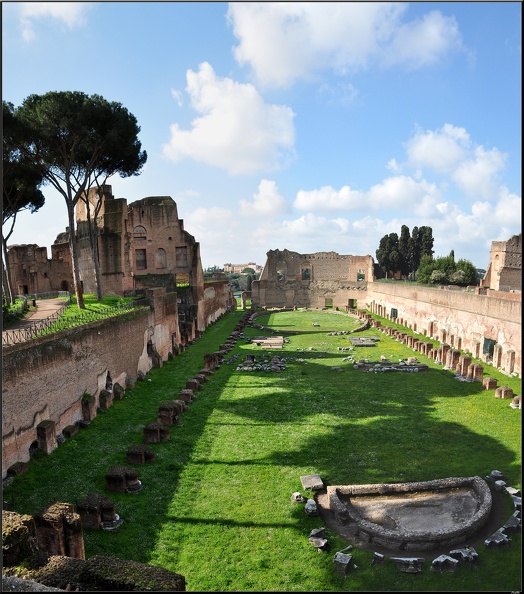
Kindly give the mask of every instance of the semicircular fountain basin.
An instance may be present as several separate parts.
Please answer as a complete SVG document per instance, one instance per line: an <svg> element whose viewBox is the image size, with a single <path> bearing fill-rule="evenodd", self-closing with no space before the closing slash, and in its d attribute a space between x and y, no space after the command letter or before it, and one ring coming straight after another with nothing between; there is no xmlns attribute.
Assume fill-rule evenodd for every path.
<svg viewBox="0 0 524 594"><path fill-rule="evenodd" d="M461 478L448 478L422 482L416 482L327 486L327 498L329 509L343 526L355 525L354 535L362 542L397 550L430 550L464 543L487 522L492 507L492 497L488 484L478 476Z"/></svg>

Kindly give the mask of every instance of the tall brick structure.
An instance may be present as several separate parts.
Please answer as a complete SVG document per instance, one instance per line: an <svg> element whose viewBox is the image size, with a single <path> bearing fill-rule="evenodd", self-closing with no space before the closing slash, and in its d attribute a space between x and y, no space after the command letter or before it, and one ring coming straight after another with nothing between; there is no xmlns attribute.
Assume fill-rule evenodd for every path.
<svg viewBox="0 0 524 594"><path fill-rule="evenodd" d="M522 234L514 235L506 241L493 241L491 245L490 262L484 278L481 282L481 286L498 291L503 291L522 290Z"/></svg>

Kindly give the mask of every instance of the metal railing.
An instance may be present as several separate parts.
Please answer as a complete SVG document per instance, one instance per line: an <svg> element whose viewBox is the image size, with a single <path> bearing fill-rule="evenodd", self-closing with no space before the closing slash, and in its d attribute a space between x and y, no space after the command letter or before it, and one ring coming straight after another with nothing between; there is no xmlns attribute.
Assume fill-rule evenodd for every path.
<svg viewBox="0 0 524 594"><path fill-rule="evenodd" d="M94 321L122 315L132 310L142 309L150 306L150 300L146 298L106 308L101 309L94 311L84 311L74 316L69 316L65 319L61 317L66 308L69 306L69 302L65 302L63 306L53 314L44 319L22 328L10 330L6 330L2 332L2 346L25 342L46 335L52 334L70 328L84 325Z"/></svg>
<svg viewBox="0 0 524 594"><path fill-rule="evenodd" d="M15 297L18 299L27 299L31 300L42 299L58 298L65 297L69 298L71 301L71 293L68 291L52 291L54 292L49 292L33 294L16 295Z"/></svg>

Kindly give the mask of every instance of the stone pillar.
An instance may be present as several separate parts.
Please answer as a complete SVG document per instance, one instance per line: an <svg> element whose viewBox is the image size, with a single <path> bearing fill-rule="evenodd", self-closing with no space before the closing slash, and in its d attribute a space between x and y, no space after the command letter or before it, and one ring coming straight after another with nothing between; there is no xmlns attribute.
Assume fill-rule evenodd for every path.
<svg viewBox="0 0 524 594"><path fill-rule="evenodd" d="M467 378L472 380L474 381L478 381L482 382L483 376L483 367L479 364L473 363L471 364L470 364L467 370Z"/></svg>
<svg viewBox="0 0 524 594"><path fill-rule="evenodd" d="M479 359L480 359L481 353L481 343L477 341L475 341L472 346L472 353L474 358Z"/></svg>
<svg viewBox="0 0 524 594"><path fill-rule="evenodd" d="M84 421L92 421L96 416L96 400L95 396L87 393L84 393L81 400L82 410L82 417Z"/></svg>
<svg viewBox="0 0 524 594"><path fill-rule="evenodd" d="M460 355L460 351L455 349L453 349L448 351L446 356L445 367L449 369L457 370L457 366L459 361Z"/></svg>
<svg viewBox="0 0 524 594"><path fill-rule="evenodd" d="M502 363L502 347L499 343L494 345L493 358L493 366L496 368L500 368Z"/></svg>
<svg viewBox="0 0 524 594"><path fill-rule="evenodd" d="M38 448L43 451L47 454L49 454L57 448L57 441L55 431L55 422L51 420L44 420L39 423L37 427L37 434Z"/></svg>
<svg viewBox="0 0 524 594"><path fill-rule="evenodd" d="M85 559L85 555L82 523L79 514L75 513L72 504L66 503L53 503L45 510L34 517L36 529L37 541L38 549L50 555L54 555L65 556L80 559Z"/></svg>
<svg viewBox="0 0 524 594"><path fill-rule="evenodd" d="M484 367L483 367L477 363L472 363L468 368L468 378L470 373L471 373L471 379L475 382L481 382L484 376Z"/></svg>
<svg viewBox="0 0 524 594"><path fill-rule="evenodd" d="M470 357L466 355L461 355L459 358L456 368L456 371L460 373L463 376L467 376L467 372L468 368L471 363L471 357Z"/></svg>
<svg viewBox="0 0 524 594"><path fill-rule="evenodd" d="M113 401L113 393L105 389L100 392L99 397L99 403L100 409L105 410L109 408L112 405Z"/></svg>
<svg viewBox="0 0 524 594"><path fill-rule="evenodd" d="M441 360L443 364L445 362L447 354L451 347L450 346L450 345L444 342L442 342L440 347L442 354Z"/></svg>
<svg viewBox="0 0 524 594"><path fill-rule="evenodd" d="M114 384L113 389L113 398L117 400L122 400L125 394L125 390L118 382Z"/></svg>
<svg viewBox="0 0 524 594"><path fill-rule="evenodd" d="M513 350L508 350L506 354L505 360L506 360L504 368L508 373L512 373L514 371L515 357L515 351Z"/></svg>

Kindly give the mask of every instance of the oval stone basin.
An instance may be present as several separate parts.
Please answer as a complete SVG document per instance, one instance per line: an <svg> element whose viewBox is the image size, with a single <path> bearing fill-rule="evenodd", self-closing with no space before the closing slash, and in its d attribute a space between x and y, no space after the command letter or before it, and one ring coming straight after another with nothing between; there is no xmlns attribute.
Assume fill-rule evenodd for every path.
<svg viewBox="0 0 524 594"><path fill-rule="evenodd" d="M433 481L358 485L327 486L327 499L330 510L343 526L354 525L353 533L362 542L397 550L428 550L462 544L487 522L491 510L492 498L488 484L478 476L470 477L437 479Z"/></svg>

